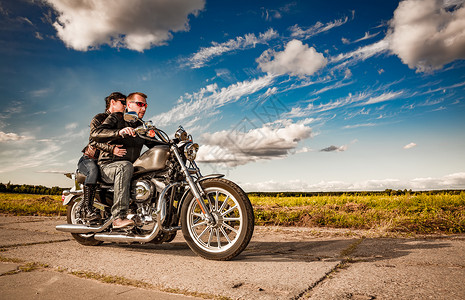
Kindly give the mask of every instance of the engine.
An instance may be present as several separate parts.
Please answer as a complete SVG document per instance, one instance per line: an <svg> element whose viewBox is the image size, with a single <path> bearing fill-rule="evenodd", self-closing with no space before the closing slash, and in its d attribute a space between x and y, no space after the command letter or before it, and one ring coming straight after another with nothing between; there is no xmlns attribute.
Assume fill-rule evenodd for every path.
<svg viewBox="0 0 465 300"><path fill-rule="evenodd" d="M141 179L133 182L132 186L131 197L136 203L143 203L149 200L153 197L155 192L155 188L153 184L150 180Z"/></svg>

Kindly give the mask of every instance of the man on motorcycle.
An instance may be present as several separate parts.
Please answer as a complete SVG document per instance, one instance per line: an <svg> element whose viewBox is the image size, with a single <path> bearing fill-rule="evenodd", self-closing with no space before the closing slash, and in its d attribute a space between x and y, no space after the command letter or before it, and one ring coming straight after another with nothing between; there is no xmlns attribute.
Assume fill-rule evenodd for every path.
<svg viewBox="0 0 465 300"><path fill-rule="evenodd" d="M78 163L78 169L80 173L86 176L84 184L84 195L82 209L83 217L88 221L93 221L99 217L93 209L93 201L95 196L97 185L97 179L99 175L99 168L97 164L97 159L101 151L112 153L117 156L121 156L127 153L125 149L118 147L120 145L110 145L106 143L100 143L96 142L89 137L89 144L82 150L83 154ZM118 112L123 112L126 106L126 96L119 92L114 92L105 98L106 108L105 112L97 114L90 123L91 131L99 126L111 113Z"/></svg>
<svg viewBox="0 0 465 300"><path fill-rule="evenodd" d="M123 228L135 224L132 220L127 219L127 212L129 204L130 188L131 180L133 173L133 167L132 163L139 157L143 146L146 145L150 148L157 144L156 142L151 142L137 136L134 129L140 125L138 121L131 123L124 121L123 113L117 112L108 116L102 124L91 132L92 139L98 142L107 142L112 145L121 145L127 152L122 156L116 156L111 153L101 151L98 162L103 180L110 183L114 183L114 197L111 212L114 219L113 224L113 228ZM141 120L147 108L146 95L139 92L128 94L127 101L127 110L136 112Z"/></svg>

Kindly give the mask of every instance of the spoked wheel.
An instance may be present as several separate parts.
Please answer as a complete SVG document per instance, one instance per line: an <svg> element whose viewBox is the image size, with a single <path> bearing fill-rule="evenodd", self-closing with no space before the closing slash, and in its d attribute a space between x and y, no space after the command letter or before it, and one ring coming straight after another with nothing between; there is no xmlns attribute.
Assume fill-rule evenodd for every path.
<svg viewBox="0 0 465 300"><path fill-rule="evenodd" d="M82 196L77 196L72 199L70 204L67 207L67 224L85 224L81 217ZM94 239L94 234L84 234L70 233L76 241L82 245L93 246L99 245L103 243L103 241L99 241Z"/></svg>
<svg viewBox="0 0 465 300"><path fill-rule="evenodd" d="M181 220L183 235L190 248L199 255L207 259L218 260L229 260L240 254L247 246L252 236L254 227L254 218L252 206L246 194L234 183L228 180L220 178L204 180L201 185L207 196L203 201L215 220L214 222L208 222L205 217L199 204L192 194L189 194L185 200L181 212Z"/></svg>

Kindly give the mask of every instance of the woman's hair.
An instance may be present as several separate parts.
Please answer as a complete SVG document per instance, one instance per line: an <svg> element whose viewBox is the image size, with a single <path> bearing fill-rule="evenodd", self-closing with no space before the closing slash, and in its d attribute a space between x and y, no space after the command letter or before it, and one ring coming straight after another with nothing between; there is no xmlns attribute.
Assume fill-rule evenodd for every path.
<svg viewBox="0 0 465 300"><path fill-rule="evenodd" d="M122 99L126 100L126 95L123 94L119 92L114 92L105 98L106 106L106 110L108 110L110 106L111 100L118 100Z"/></svg>

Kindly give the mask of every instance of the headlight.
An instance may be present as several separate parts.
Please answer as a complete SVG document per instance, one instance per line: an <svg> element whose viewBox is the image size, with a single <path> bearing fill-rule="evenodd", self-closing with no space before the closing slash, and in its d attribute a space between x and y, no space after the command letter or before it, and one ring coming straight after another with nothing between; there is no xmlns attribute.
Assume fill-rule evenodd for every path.
<svg viewBox="0 0 465 300"><path fill-rule="evenodd" d="M179 126L179 127L175 134L175 138L179 139L181 141L187 141L188 139L189 138L187 133L182 126Z"/></svg>
<svg viewBox="0 0 465 300"><path fill-rule="evenodd" d="M187 159L191 161L195 160L199 147L199 144L190 142L186 144L184 149L184 153Z"/></svg>

